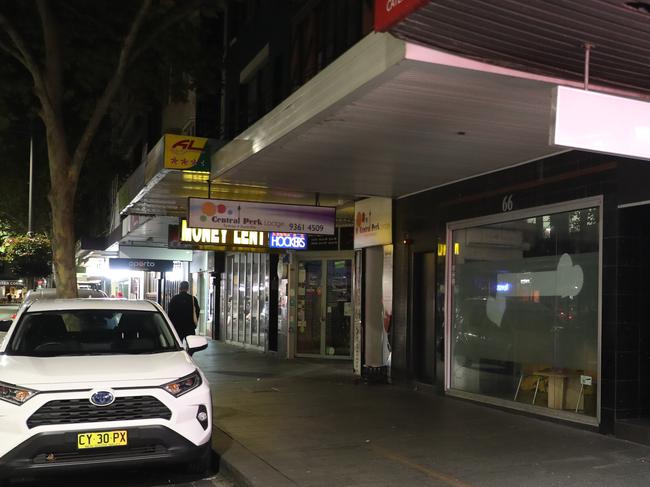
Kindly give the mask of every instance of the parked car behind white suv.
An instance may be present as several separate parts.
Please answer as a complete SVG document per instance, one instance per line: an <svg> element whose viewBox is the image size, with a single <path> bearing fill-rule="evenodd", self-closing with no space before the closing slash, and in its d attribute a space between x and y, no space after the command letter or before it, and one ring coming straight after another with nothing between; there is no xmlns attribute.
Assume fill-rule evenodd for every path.
<svg viewBox="0 0 650 487"><path fill-rule="evenodd" d="M184 463L193 472L206 472L211 458L212 407L208 381L189 355L208 346L205 337L188 336L183 347L163 310L154 302L101 299L75 299L71 300L39 300L22 308L0 347L0 480L10 478L17 471L43 472L52 469L73 469L97 466L174 462Z"/></svg>

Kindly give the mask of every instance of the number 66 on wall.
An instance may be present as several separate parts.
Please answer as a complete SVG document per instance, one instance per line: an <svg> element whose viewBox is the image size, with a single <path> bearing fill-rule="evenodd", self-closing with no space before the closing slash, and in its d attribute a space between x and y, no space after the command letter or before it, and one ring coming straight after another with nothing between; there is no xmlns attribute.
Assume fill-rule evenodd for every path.
<svg viewBox="0 0 650 487"><path fill-rule="evenodd" d="M502 200L502 211L504 212L508 212L513 210L513 194L507 194Z"/></svg>

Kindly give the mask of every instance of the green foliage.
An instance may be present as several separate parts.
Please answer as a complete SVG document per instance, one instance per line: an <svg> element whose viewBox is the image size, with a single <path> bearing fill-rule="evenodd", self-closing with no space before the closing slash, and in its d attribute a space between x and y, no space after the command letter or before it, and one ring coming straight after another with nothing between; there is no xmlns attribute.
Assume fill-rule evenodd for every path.
<svg viewBox="0 0 650 487"><path fill-rule="evenodd" d="M18 235L9 237L4 240L4 250L5 260L11 270L17 275L23 277L43 277L51 274L51 266L52 258L51 243L48 237L43 234L36 234L32 235Z"/></svg>

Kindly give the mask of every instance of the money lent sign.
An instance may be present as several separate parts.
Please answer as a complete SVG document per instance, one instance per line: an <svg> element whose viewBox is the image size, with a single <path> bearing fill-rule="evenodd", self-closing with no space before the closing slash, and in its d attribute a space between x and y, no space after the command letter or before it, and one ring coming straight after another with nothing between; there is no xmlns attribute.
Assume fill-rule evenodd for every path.
<svg viewBox="0 0 650 487"><path fill-rule="evenodd" d="M332 207L311 206L211 199L197 198L189 198L188 205L188 226L198 228L211 228L256 231L263 231L331 235L335 233L335 217L336 209Z"/></svg>

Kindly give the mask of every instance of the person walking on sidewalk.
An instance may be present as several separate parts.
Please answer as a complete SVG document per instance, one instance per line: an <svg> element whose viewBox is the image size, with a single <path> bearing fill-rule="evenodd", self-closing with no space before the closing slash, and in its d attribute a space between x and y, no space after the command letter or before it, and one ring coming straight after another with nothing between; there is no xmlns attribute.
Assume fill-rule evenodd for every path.
<svg viewBox="0 0 650 487"><path fill-rule="evenodd" d="M194 335L200 310L198 300L188 292L190 284L186 281L182 281L179 286L179 293L170 300L168 307L168 314L182 342L187 335Z"/></svg>

